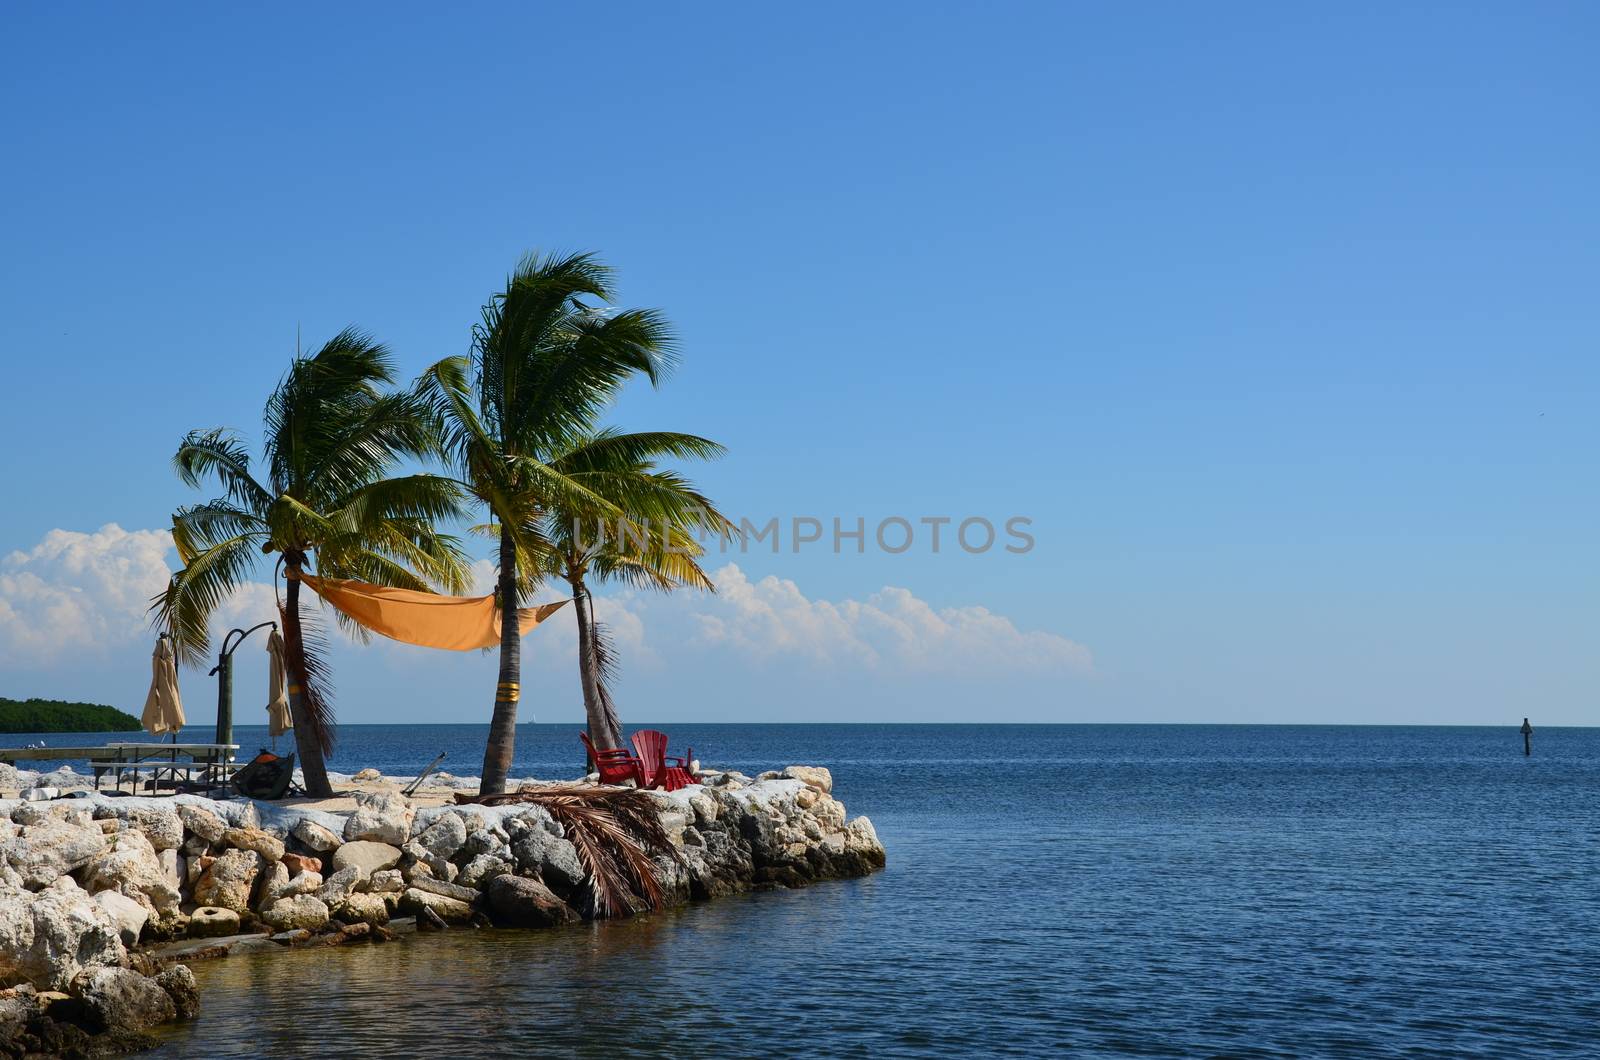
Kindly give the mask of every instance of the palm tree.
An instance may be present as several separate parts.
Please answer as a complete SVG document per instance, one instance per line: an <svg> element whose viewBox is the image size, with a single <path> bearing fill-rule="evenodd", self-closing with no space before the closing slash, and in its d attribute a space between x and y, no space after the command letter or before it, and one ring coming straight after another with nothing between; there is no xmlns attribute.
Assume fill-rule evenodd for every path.
<svg viewBox="0 0 1600 1060"><path fill-rule="evenodd" d="M170 631L181 660L196 665L208 656L210 618L232 591L246 581L262 556L276 553L287 583L281 609L295 741L309 794L331 796L324 760L335 736L332 704L319 629L300 609L300 575L313 565L316 574L419 590L464 591L468 580L466 561L454 538L434 530L434 520L459 517L462 496L456 481L429 473L387 477L401 459L437 452L427 408L416 395L387 392L394 375L387 350L360 332L347 328L310 357L297 357L268 400L264 413L263 480L252 474L247 447L227 429L192 431L182 440L173 461L180 478L195 489L213 477L224 491L221 498L175 511L172 534L183 566L153 605L159 623Z"/></svg>
<svg viewBox="0 0 1600 1060"><path fill-rule="evenodd" d="M734 525L681 475L655 466L659 457L712 459L724 453L722 446L698 436L668 432L622 433L608 429L577 442L550 460L551 467L622 513L611 519L581 496L555 503L546 515L543 535L550 545L540 564L546 574L565 580L571 588L578 629L580 678L590 738L600 749L622 746L621 725L607 683L616 673L617 657L604 626L595 620L589 582L617 581L635 587L667 591L684 586L714 592L714 584L696 560L705 553L698 536L704 531L726 538Z"/></svg>
<svg viewBox="0 0 1600 1060"><path fill-rule="evenodd" d="M548 458L591 430L596 415L628 378L640 373L655 384L672 364L672 338L663 316L652 310L615 310L585 304L584 299L607 301L613 297L610 270L589 254L539 256L530 253L482 311L469 356L443 359L425 373L419 386L431 399L444 452L472 495L488 510L499 538L497 594L502 615L515 615L520 591L537 581L537 567L519 564L519 556L532 560L549 549L541 533L542 518L556 502L582 503L615 515L610 505L552 468ZM503 621L498 682L481 777L481 793L503 793L512 761L520 687L520 628L516 621Z"/></svg>

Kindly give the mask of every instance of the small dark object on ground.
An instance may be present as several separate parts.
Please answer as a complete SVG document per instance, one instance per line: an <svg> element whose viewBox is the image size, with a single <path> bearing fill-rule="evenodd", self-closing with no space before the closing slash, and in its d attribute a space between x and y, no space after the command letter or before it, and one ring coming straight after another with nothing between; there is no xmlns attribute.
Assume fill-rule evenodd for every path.
<svg viewBox="0 0 1600 1060"><path fill-rule="evenodd" d="M293 780L294 754L281 757L264 750L235 773L230 784L237 794L250 798L270 801L283 798L288 792Z"/></svg>

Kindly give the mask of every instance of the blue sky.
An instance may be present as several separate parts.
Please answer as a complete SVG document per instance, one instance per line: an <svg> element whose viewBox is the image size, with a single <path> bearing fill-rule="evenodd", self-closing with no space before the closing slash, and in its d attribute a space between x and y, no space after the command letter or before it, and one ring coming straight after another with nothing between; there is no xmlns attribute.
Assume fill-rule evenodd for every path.
<svg viewBox="0 0 1600 1060"><path fill-rule="evenodd" d="M189 494L167 464L185 428L232 424L251 436L300 329L311 345L354 322L390 343L405 375L464 348L479 305L526 249L594 249L620 269L621 303L663 307L682 334L683 366L659 391L630 390L611 417L627 427L689 429L726 442L731 456L694 476L733 513L778 519L1031 518L1031 552L834 554L828 545L732 557L721 599L610 600L628 655L624 715L665 720L971 720L1592 723L1600 673L1596 501L1600 128L1592 5L1093 5L534 8L530 5L201 7L9 7L1 17L0 349L11 385L0 424L0 691L138 704L149 650L133 590L160 573L160 529ZM352 644L336 654L345 720L487 720L494 659ZM542 722L581 716L567 627L539 631L527 700ZM192 714L209 714L210 683L188 676ZM95 643L61 643L86 624Z"/></svg>

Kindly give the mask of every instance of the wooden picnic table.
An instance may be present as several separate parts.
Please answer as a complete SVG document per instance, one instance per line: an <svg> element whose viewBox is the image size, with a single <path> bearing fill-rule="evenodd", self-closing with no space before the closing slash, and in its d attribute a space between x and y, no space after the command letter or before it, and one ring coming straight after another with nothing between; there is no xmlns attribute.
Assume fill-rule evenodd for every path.
<svg viewBox="0 0 1600 1060"><path fill-rule="evenodd" d="M159 789L163 774L176 785L180 778L188 782L200 781L206 784L220 784L233 770L232 761L240 745L235 744L128 741L110 743L96 750L90 761L97 790L104 773L111 773L119 791L124 775L132 774L136 791L142 774L148 772L154 788Z"/></svg>

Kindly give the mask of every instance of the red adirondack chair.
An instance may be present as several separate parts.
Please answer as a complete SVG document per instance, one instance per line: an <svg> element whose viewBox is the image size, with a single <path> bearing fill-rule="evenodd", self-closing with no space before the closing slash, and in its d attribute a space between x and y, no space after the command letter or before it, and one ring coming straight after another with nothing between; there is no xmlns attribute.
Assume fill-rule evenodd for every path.
<svg viewBox="0 0 1600 1060"><path fill-rule="evenodd" d="M599 750L592 743L586 732L580 731L580 738L586 747L589 757L595 764L601 783L617 785L632 781L641 787L647 786L640 761L623 748Z"/></svg>
<svg viewBox="0 0 1600 1060"><path fill-rule="evenodd" d="M631 735L630 742L639 765L642 787L651 788L661 786L665 769L665 757L668 741L666 734L656 730L638 730Z"/></svg>
<svg viewBox="0 0 1600 1060"><path fill-rule="evenodd" d="M692 749L687 757L667 756L668 736L658 730L638 730L629 738L639 762L643 781L642 786L650 788L659 787L670 792L696 783L688 768L692 757Z"/></svg>

